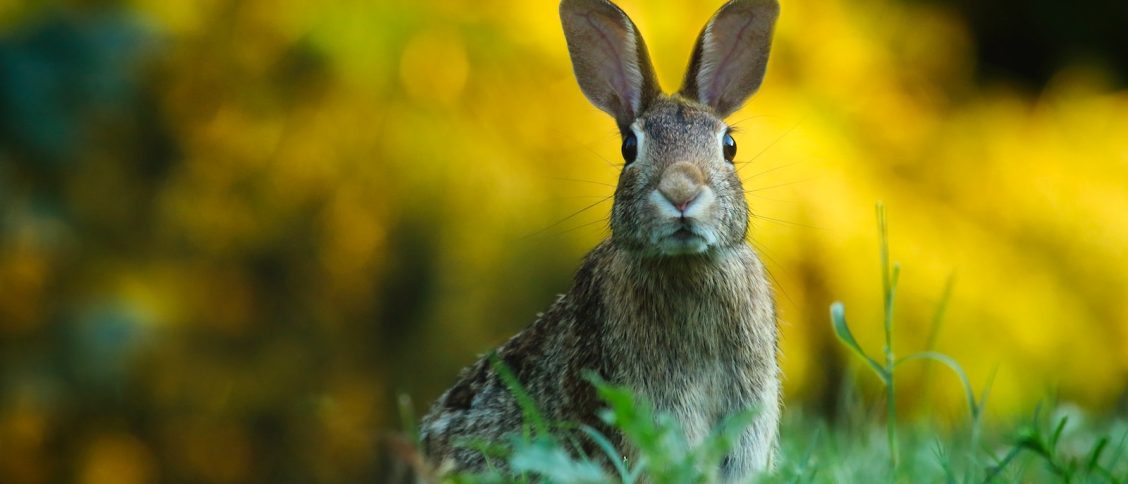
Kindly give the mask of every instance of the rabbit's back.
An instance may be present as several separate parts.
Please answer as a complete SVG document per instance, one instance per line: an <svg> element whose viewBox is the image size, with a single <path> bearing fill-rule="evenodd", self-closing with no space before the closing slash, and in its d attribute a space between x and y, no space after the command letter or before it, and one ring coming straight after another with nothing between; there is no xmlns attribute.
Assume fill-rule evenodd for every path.
<svg viewBox="0 0 1128 484"><path fill-rule="evenodd" d="M604 426L595 418L599 405L594 389L586 378L588 370L606 378L608 365L602 341L604 308L595 288L600 277L595 274L598 256L594 252L576 275L577 283L567 294L563 295L529 327L461 372L456 383L437 400L421 423L421 442L428 461L442 472L448 469L473 470L485 468L484 456L475 447L475 443L498 443L521 432L525 416L512 391L498 372L499 365L511 374L536 407L536 411L548 422L584 423L599 428ZM496 463L498 467L504 468L504 463Z"/></svg>

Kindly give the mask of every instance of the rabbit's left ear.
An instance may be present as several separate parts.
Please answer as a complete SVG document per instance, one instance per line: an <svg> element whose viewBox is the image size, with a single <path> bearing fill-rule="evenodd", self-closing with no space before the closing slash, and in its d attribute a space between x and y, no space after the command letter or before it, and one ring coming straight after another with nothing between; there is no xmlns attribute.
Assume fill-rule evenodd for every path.
<svg viewBox="0 0 1128 484"><path fill-rule="evenodd" d="M680 94L712 107L721 117L725 117L739 109L746 99L758 89L764 77L770 49L774 25L779 13L778 0L732 0L718 10L707 24L698 38Z"/></svg>
<svg viewBox="0 0 1128 484"><path fill-rule="evenodd" d="M561 0L560 15L576 77L585 96L597 107L615 117L621 129L631 124L661 92L644 43L635 26L623 11L608 0Z"/></svg>

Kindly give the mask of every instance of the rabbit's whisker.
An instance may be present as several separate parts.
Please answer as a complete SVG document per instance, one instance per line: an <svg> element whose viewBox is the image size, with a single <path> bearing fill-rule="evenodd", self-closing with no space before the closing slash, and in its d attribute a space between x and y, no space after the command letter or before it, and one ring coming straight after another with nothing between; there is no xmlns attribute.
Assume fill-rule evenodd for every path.
<svg viewBox="0 0 1128 484"><path fill-rule="evenodd" d="M797 200L786 200L777 198L773 198L767 197L753 193L746 193L747 196L761 200L780 203L797 203Z"/></svg>
<svg viewBox="0 0 1128 484"><path fill-rule="evenodd" d="M791 297L774 273L768 266L768 264L776 266L778 268L784 267L779 261L768 253L761 244L757 243L750 234L746 239L747 242L755 247L758 253L764 257L767 261L764 267L764 270L769 279L773 282L773 287L777 289L792 306L794 308L798 308L798 304Z"/></svg>
<svg viewBox="0 0 1128 484"><path fill-rule="evenodd" d="M607 183L590 180L572 178L562 177L552 177L553 180L566 181L581 183L586 183L604 186L606 187L615 188L615 185Z"/></svg>
<svg viewBox="0 0 1128 484"><path fill-rule="evenodd" d="M574 144L584 147L583 149L594 155L601 160L608 166L617 169L621 169L621 164L610 160L601 154L591 146L591 143L584 143L574 137L572 137ZM608 134L608 138L613 135ZM614 136L618 136L617 132Z"/></svg>
<svg viewBox="0 0 1128 484"><path fill-rule="evenodd" d="M595 202L590 204L571 214L556 222L533 233L520 238L519 240L524 240L538 236L570 220L584 212L601 204L611 199L614 195L608 195Z"/></svg>
<svg viewBox="0 0 1128 484"><path fill-rule="evenodd" d="M603 199L607 197L603 195L574 195L570 196L562 196L557 199L564 200L590 199L597 199L595 198Z"/></svg>
<svg viewBox="0 0 1128 484"><path fill-rule="evenodd" d="M795 165L800 161L796 161L794 162L788 163L771 168L749 175L742 180L743 181L747 180L775 171ZM748 160L750 161L740 162L742 165L745 164L751 163L752 160Z"/></svg>
<svg viewBox="0 0 1128 484"><path fill-rule="evenodd" d="M804 179L765 187L761 187L744 191L745 194L761 191L783 187L796 184L808 182L818 178L816 177L812 177Z"/></svg>
<svg viewBox="0 0 1128 484"><path fill-rule="evenodd" d="M756 159L767 151L788 135L798 127L802 122L801 120L774 139L774 140L762 149L747 162L750 162ZM736 170L738 173L747 163L739 167Z"/></svg>
<svg viewBox="0 0 1128 484"><path fill-rule="evenodd" d="M817 227L809 225L766 216L760 215L753 213L748 214L756 219L778 223L782 225L807 228L817 230L821 230Z"/></svg>
<svg viewBox="0 0 1128 484"><path fill-rule="evenodd" d="M581 224L564 230L558 233L557 235L561 235L575 231L601 222L605 223L609 221L611 217L604 217L604 218Z"/></svg>
<svg viewBox="0 0 1128 484"><path fill-rule="evenodd" d="M729 124L729 126L735 130L739 129L739 125L749 120L760 118L769 117L774 117L770 115L761 114L759 115L754 115L748 116Z"/></svg>

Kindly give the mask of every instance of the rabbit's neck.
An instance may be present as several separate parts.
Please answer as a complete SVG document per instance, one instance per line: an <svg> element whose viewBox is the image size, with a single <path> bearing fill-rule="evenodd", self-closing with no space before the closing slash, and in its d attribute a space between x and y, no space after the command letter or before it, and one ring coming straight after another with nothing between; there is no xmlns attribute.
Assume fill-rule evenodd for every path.
<svg viewBox="0 0 1128 484"><path fill-rule="evenodd" d="M652 333L675 334L696 339L711 337L716 332L727 341L731 341L742 326L775 334L774 311L769 284L763 265L747 243L699 256L659 257L643 257L624 250L610 250L605 277L602 286L603 302L612 316L608 323L625 333Z"/></svg>

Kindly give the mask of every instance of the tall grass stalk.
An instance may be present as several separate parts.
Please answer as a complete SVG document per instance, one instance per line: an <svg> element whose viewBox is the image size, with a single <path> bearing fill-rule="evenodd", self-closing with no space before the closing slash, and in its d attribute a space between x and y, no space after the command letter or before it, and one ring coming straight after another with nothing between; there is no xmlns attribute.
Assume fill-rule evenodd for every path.
<svg viewBox="0 0 1128 484"><path fill-rule="evenodd" d="M880 254L882 270L884 305L884 321L885 343L884 349L885 361L885 366L888 370L889 376L886 382L886 403L887 437L890 450L891 462L892 467L896 468L899 462L899 454L896 439L895 380L893 376L893 370L895 366L895 357L892 344L893 324L893 313L895 294L900 272L900 265L895 263L890 271L888 243L887 221L884 206L879 203L876 208L880 243Z"/></svg>
<svg viewBox="0 0 1128 484"><path fill-rule="evenodd" d="M985 402L986 389L983 400L977 400L965 372L955 360L944 354L930 350L916 353L897 359L893 346L893 314L896 291L900 273L900 264L890 262L888 242L887 219L884 206L880 203L875 207L879 233L880 259L882 271L884 311L884 364L880 363L865 352L852 334L845 317L844 305L840 302L833 303L830 309L832 326L838 339L871 367L884 386L886 395L886 433L891 468L896 469L900 461L899 448L897 442L895 369L903 363L916 360L935 361L943 364L952 370L961 381L967 402L972 426L973 444L977 441L982 407ZM936 318L941 318L950 295L951 287L947 287ZM934 327L940 323L934 320Z"/></svg>
<svg viewBox="0 0 1128 484"><path fill-rule="evenodd" d="M924 351L935 351L940 331L942 327L947 308L952 296L955 279L955 273L949 275L945 282L944 288L933 316L930 327L925 340ZM921 372L922 392L921 400L930 406L931 398L933 390L933 366L932 362L928 361L923 363L922 374Z"/></svg>

